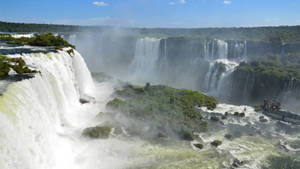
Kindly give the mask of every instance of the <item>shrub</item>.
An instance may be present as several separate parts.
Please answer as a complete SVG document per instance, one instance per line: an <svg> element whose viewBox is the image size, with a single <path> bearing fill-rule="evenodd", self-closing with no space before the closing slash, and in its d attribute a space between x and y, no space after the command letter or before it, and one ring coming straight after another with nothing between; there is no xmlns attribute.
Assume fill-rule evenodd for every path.
<svg viewBox="0 0 300 169"><path fill-rule="evenodd" d="M98 138L105 139L109 137L110 133L112 128L109 126L95 126L97 127L92 127L84 129L83 134L84 136L92 138Z"/></svg>
<svg viewBox="0 0 300 169"><path fill-rule="evenodd" d="M202 145L204 144L198 143L194 144L193 144L196 148L201 149L203 149L204 146Z"/></svg>
<svg viewBox="0 0 300 169"><path fill-rule="evenodd" d="M191 141L194 140L195 136L193 133L193 132L187 130L183 130L185 131L182 131L182 139L187 141Z"/></svg>
<svg viewBox="0 0 300 169"><path fill-rule="evenodd" d="M73 48L68 50L67 51L67 52L69 55L74 54L74 49Z"/></svg>
<svg viewBox="0 0 300 169"><path fill-rule="evenodd" d="M245 117L245 113L243 112L244 113L240 113L239 116L241 117Z"/></svg>
<svg viewBox="0 0 300 169"><path fill-rule="evenodd" d="M114 98L114 99L108 102L106 106L109 108L114 109L114 110L121 109L123 105L124 105L127 103L117 98Z"/></svg>
<svg viewBox="0 0 300 169"><path fill-rule="evenodd" d="M0 77L7 76L12 68L17 74L32 73L37 73L37 71L36 70L32 70L26 66L26 65L25 61L21 58L7 58L7 57L0 54Z"/></svg>
<svg viewBox="0 0 300 169"><path fill-rule="evenodd" d="M0 62L0 77L7 76L9 73L10 69L10 65L8 63L4 62Z"/></svg>
<svg viewBox="0 0 300 169"><path fill-rule="evenodd" d="M223 120L228 118L227 117L226 115L225 115L224 115L221 117Z"/></svg>
<svg viewBox="0 0 300 169"><path fill-rule="evenodd" d="M144 86L145 90L146 90L150 89L150 83L146 83L145 88Z"/></svg>
<svg viewBox="0 0 300 169"><path fill-rule="evenodd" d="M218 140L213 140L215 141L211 142L211 145L217 147L221 145L222 143L222 141Z"/></svg>
<svg viewBox="0 0 300 169"><path fill-rule="evenodd" d="M260 105L255 105L254 108L256 112L258 112L262 110L262 106Z"/></svg>
<svg viewBox="0 0 300 169"><path fill-rule="evenodd" d="M160 131L157 135L158 138L163 138L167 137L167 134L164 132Z"/></svg>
<svg viewBox="0 0 300 169"><path fill-rule="evenodd" d="M70 47L75 49L75 47L76 46L72 45L59 36L55 36L51 33L48 33L44 34L37 34L33 37L27 38L28 37L15 38L10 35L6 36L2 36L0 37L0 41L5 41L9 44L19 45L23 45L40 46L54 46L58 49L59 48L66 47Z"/></svg>
<svg viewBox="0 0 300 169"><path fill-rule="evenodd" d="M239 112L235 112L234 115L234 116L241 117L245 117L245 113L244 112L240 113Z"/></svg>

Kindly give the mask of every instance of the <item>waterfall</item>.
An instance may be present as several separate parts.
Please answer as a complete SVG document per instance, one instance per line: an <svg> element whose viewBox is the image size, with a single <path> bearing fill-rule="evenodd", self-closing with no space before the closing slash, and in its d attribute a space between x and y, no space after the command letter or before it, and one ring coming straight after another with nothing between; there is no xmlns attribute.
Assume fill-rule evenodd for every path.
<svg viewBox="0 0 300 169"><path fill-rule="evenodd" d="M220 40L214 39L216 40L208 41L204 44L204 58L207 60L224 59L226 59L228 56L228 43L222 40Z"/></svg>
<svg viewBox="0 0 300 169"><path fill-rule="evenodd" d="M285 106L286 106L291 110L295 112L299 113L299 108L300 108L298 103L299 101L300 90L300 86L299 82L295 79L292 78L286 82L285 83L282 91L279 95L277 99Z"/></svg>
<svg viewBox="0 0 300 169"><path fill-rule="evenodd" d="M37 73L35 77L10 84L0 98L0 168L7 169L64 169L68 168L77 169L78 167L75 161L78 154L74 151L79 147L78 143L74 141L77 136L80 136L82 124L87 113L83 111L84 106L79 103L81 95L91 94L90 92L95 87L89 71L83 59L79 53L75 51L75 53L70 55L65 51L59 51L56 53L42 53L20 54L8 55L8 57L22 57L27 64L37 69L42 73Z"/></svg>
<svg viewBox="0 0 300 169"><path fill-rule="evenodd" d="M203 45L204 53L204 59L209 62L209 68L205 78L204 85L207 93L216 97L228 97L230 94L231 80L230 75L239 64L241 62L247 60L247 42L233 42L229 43L225 41L214 39L216 40L208 41ZM222 70L220 70L220 65L224 65L222 66Z"/></svg>
<svg viewBox="0 0 300 169"><path fill-rule="evenodd" d="M217 52L218 50L217 58L220 59L227 59L228 55L228 43L222 40L217 40Z"/></svg>
<svg viewBox="0 0 300 169"><path fill-rule="evenodd" d="M133 60L130 66L130 70L132 74L135 81L142 82L152 81L155 79L155 75L157 67L157 62L159 58L159 55L160 39L146 37L141 39L137 40L136 44L135 55Z"/></svg>

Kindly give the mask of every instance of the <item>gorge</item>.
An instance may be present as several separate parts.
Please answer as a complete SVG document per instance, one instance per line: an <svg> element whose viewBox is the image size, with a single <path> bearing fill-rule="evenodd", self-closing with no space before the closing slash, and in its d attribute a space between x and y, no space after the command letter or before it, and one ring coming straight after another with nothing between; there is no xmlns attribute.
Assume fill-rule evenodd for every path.
<svg viewBox="0 0 300 169"><path fill-rule="evenodd" d="M265 64L261 61L267 58L280 59L297 53L297 44L268 42L249 40L228 40L219 38L171 37L145 36L119 31L115 34L107 31L103 34L86 32L65 34L60 32L76 49L72 49L72 45L65 43L61 46L36 46L25 44L1 44L0 53L8 58L22 58L28 67L39 72L24 74L31 76L24 78L9 78L5 77L1 80L0 115L0 168L17 169L65 169L152 168L243 168L254 169L280 167L286 165L299 166L299 126L272 119L264 115L252 106L266 97L282 99L291 104L290 99L297 103L299 89L297 73L290 70L283 66L278 76L273 74L277 69L264 73L275 66L270 63ZM103 128L109 130L106 137L100 137ZM8 77L19 77L12 70ZM91 139L85 132L91 131ZM40 45L41 41L34 44ZM293 108L286 104L287 108Z"/></svg>
<svg viewBox="0 0 300 169"><path fill-rule="evenodd" d="M249 104L251 105L260 103L266 98L276 99L288 103L299 99L299 80L296 70L297 65L292 65L297 58L299 51L299 43L291 42L283 42L279 39L259 40L246 39L240 40L226 40L192 37L138 37L131 32L129 33L118 30L117 33L111 32L102 34L84 33L76 35L70 39L81 51L86 53L90 60L102 59L103 63L87 62L90 68L119 77L125 77L143 83L149 82L153 83L170 85L176 87L188 88L200 91L216 97L226 102L240 104ZM86 46L82 46L82 41L87 41L94 44L103 44L95 48L90 48ZM298 109L292 104L287 104L287 106L291 106L294 111ZM146 71L142 71L140 67L144 67Z"/></svg>

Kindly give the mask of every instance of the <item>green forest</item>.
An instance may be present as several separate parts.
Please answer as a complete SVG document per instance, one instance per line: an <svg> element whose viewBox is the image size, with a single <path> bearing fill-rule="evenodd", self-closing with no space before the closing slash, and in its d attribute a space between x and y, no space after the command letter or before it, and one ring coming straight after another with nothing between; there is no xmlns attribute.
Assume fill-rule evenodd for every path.
<svg viewBox="0 0 300 169"><path fill-rule="evenodd" d="M195 37L203 39L211 39L215 38L227 40L263 40L268 41L274 38L280 38L284 42L300 42L300 26L278 26L276 27L253 27L249 28L245 27L237 28L239 27L229 28L128 28L124 27L123 29L131 30L145 36L168 37ZM103 31L112 27L106 26L86 26L66 25L44 24L35 24L19 23L1 22L0 20L0 32L59 32L63 33L84 31L88 30L93 31Z"/></svg>

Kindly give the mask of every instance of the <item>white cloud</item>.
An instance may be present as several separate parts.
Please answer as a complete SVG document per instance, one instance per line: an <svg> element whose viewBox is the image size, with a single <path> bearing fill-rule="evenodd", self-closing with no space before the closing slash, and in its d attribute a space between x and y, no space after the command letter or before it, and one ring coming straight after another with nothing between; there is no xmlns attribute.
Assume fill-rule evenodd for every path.
<svg viewBox="0 0 300 169"><path fill-rule="evenodd" d="M227 5L229 5L233 2L229 0L228 0L224 0L224 4Z"/></svg>
<svg viewBox="0 0 300 169"><path fill-rule="evenodd" d="M180 4L186 4L186 0L178 0L178 2L172 1L171 1L167 4L171 5L174 5L179 3Z"/></svg>
<svg viewBox="0 0 300 169"><path fill-rule="evenodd" d="M92 5L101 6L108 6L109 4L102 1L96 1L92 3L94 4Z"/></svg>
<svg viewBox="0 0 300 169"><path fill-rule="evenodd" d="M185 4L186 2L186 0L179 0L179 3Z"/></svg>

